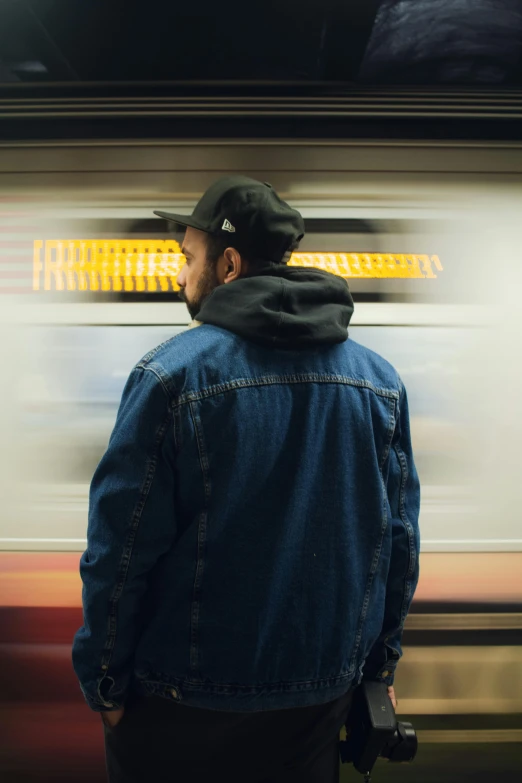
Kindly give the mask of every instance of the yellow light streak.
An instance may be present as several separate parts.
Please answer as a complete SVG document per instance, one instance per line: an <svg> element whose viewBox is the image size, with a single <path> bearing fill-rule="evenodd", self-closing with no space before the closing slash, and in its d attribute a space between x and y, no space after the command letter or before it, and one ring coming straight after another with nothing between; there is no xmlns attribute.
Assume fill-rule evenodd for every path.
<svg viewBox="0 0 522 783"><path fill-rule="evenodd" d="M55 239L34 241L33 270L33 290L124 292L163 292L180 290L176 280L185 260L178 242L171 240L137 239ZM347 279L381 278L434 279L443 268L438 256L423 254L343 253L294 253L288 262L290 266L302 266L322 269Z"/></svg>

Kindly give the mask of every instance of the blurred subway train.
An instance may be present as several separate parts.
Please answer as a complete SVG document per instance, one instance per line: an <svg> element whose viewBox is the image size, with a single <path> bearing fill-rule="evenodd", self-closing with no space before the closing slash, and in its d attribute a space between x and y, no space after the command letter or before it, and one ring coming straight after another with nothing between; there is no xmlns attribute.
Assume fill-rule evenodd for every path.
<svg viewBox="0 0 522 783"><path fill-rule="evenodd" d="M309 260L346 276L356 303L349 336L381 354L396 366L409 392L414 450L422 487L421 532L421 578L404 636L405 651L396 679L400 715L417 725L423 758L435 760L439 746L453 743L478 758L486 742L500 773L521 764L522 716L522 497L519 461L522 426L521 310L522 160L520 144L498 141L243 140L127 140L2 143L0 147L0 337L1 376L0 525L0 776L9 780L103 780L102 739L97 717L85 707L69 661L72 636L81 623L81 593L77 562L85 545L88 485L107 444L125 380L135 363L151 348L188 326L189 317L167 273L160 286L114 283L81 286L68 248L88 243L91 253L128 253L138 243L156 273L167 256L179 254L179 240L152 209L190 212L201 193L216 177L233 171L267 181L305 218L307 233L299 249ZM382 779L435 780L441 773L428 766L381 770ZM408 273L393 271L394 258L410 264ZM448 756L455 768L461 763L456 754Z"/></svg>

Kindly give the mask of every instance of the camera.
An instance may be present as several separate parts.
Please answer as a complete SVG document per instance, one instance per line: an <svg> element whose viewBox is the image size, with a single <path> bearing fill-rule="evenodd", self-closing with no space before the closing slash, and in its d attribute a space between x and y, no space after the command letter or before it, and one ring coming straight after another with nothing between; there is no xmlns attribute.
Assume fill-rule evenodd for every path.
<svg viewBox="0 0 522 783"><path fill-rule="evenodd" d="M398 722L388 693L387 685L381 682L367 681L358 686L355 690L351 709L346 722L347 740L340 742L340 756L343 763L351 762L358 771L368 777L378 757L394 762L408 762L413 760L417 751L417 737L412 724Z"/></svg>

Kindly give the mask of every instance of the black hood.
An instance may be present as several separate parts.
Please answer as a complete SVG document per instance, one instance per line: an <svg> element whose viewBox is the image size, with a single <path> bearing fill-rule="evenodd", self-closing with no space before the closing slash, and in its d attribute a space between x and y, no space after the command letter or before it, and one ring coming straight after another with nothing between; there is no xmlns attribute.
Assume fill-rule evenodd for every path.
<svg viewBox="0 0 522 783"><path fill-rule="evenodd" d="M270 347L295 350L324 347L345 341L348 336L347 328L354 309L352 298L346 280L322 270L304 267L290 267L282 265L268 268L252 277L241 278L231 283L218 286L204 302L196 317L198 321L224 328L258 344Z"/></svg>

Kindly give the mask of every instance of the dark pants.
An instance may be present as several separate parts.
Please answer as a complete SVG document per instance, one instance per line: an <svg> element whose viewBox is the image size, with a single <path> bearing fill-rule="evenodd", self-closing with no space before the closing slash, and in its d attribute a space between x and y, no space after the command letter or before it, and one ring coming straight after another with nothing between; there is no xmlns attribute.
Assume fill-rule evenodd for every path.
<svg viewBox="0 0 522 783"><path fill-rule="evenodd" d="M345 722L351 705L352 690L339 699L322 705L251 713L215 711L186 706L158 697L141 697L129 706L120 723L114 728L105 728L106 759L110 783L208 783L219 780L235 783L339 783L339 732Z"/></svg>

